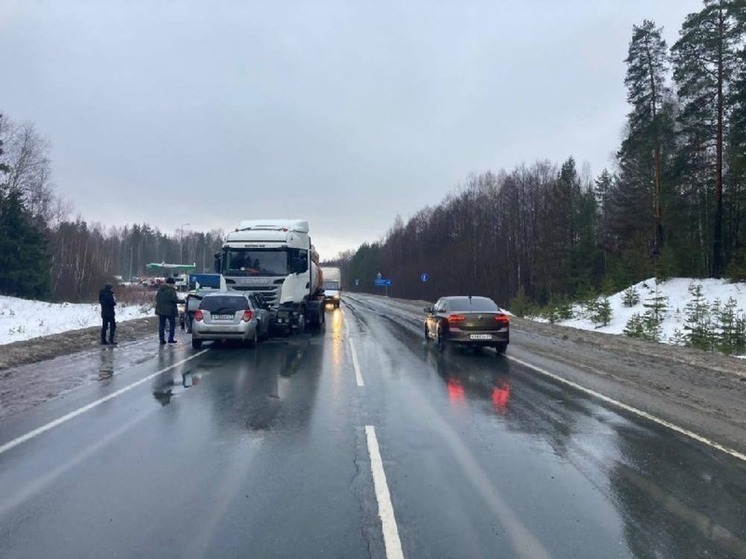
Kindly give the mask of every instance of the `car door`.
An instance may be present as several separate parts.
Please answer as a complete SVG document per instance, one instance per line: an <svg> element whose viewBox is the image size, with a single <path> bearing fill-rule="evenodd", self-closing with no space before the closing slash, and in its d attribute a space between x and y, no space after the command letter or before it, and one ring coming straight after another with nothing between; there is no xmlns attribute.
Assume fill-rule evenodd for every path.
<svg viewBox="0 0 746 559"><path fill-rule="evenodd" d="M439 309L444 309L444 303L443 299L439 299L432 308L432 312L428 314L426 318L426 322L429 336L434 337L437 330L438 319L438 315Z"/></svg>

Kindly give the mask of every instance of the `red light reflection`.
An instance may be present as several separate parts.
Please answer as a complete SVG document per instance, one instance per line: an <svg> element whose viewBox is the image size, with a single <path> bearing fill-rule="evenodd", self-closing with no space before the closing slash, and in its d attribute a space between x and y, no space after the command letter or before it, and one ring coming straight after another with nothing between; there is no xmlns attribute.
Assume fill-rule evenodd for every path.
<svg viewBox="0 0 746 559"><path fill-rule="evenodd" d="M504 413L506 410L510 395L510 383L506 380L497 385L493 388L491 397L492 399L493 407L497 413Z"/></svg>
<svg viewBox="0 0 746 559"><path fill-rule="evenodd" d="M465 398L464 388L460 380L453 378L449 378L447 383L448 393L449 399L454 402L463 402Z"/></svg>

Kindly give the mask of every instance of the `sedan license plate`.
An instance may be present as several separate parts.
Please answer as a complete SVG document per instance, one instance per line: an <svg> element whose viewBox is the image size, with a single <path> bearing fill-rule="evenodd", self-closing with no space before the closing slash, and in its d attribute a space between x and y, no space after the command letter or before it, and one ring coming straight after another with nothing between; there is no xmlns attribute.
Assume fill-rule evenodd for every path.
<svg viewBox="0 0 746 559"><path fill-rule="evenodd" d="M211 317L215 320L233 320L234 316L235 315L214 315Z"/></svg>
<svg viewBox="0 0 746 559"><path fill-rule="evenodd" d="M491 340L493 337L489 334L471 334L470 337L471 340Z"/></svg>

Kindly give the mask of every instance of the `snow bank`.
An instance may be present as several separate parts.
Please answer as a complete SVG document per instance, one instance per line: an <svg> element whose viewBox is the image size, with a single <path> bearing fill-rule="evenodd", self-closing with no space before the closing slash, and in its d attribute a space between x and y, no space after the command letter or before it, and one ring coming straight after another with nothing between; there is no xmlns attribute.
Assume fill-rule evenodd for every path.
<svg viewBox="0 0 746 559"><path fill-rule="evenodd" d="M689 289L691 284L701 284L704 299L711 305L717 299L724 305L730 297L736 300L739 312L746 311L746 283L729 283L725 280L707 279L674 278L657 284L659 293L668 298L668 310L661 325L661 342L673 343L672 339L676 330L682 331L686 318L686 305L692 299ZM642 305L654 296L656 288L655 279L651 278L634 285L640 299L639 303L631 307L625 307L623 303L623 291L608 297L612 310L612 317L608 326L598 327L585 315L580 305L573 305L573 314L576 318L556 322L560 325L612 334L621 334L630 318L636 313L643 314L647 309Z"/></svg>
<svg viewBox="0 0 746 559"><path fill-rule="evenodd" d="M101 325L100 308L97 304L48 303L5 296L0 296L0 345L78 329ZM116 316L117 322L152 316L153 312L152 307L133 306L124 306L118 303L116 309Z"/></svg>

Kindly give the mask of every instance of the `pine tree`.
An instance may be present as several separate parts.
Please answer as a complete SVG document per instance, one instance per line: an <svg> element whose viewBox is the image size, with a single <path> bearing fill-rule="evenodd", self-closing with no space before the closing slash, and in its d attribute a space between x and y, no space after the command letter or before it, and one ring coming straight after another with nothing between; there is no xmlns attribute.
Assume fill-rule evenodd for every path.
<svg viewBox="0 0 746 559"><path fill-rule="evenodd" d="M645 313L645 318L653 325L659 326L664 319L668 309L668 297L666 296L660 291L658 283L656 282L654 291L651 296L642 304L647 310Z"/></svg>
<svg viewBox="0 0 746 559"><path fill-rule="evenodd" d="M624 306L630 308L636 305L640 302L640 296L638 292L634 286L630 286L623 292L622 297L622 301Z"/></svg>
<svg viewBox="0 0 746 559"><path fill-rule="evenodd" d="M624 141L619 155L623 172L636 178L644 190L651 193L653 213L653 243L651 249L652 256L657 259L662 249L663 241L662 209L663 145L664 126L671 121L666 118L666 110L671 111L665 104L671 93L665 81L669 64L667 46L662 36L662 28L657 27L653 21L645 20L642 25L633 27L633 34L626 59L627 69L625 80L628 101L633 108L628 116L628 136Z"/></svg>
<svg viewBox="0 0 746 559"><path fill-rule="evenodd" d="M701 284L693 284L689 286L689 293L691 297L686 307L686 318L684 326L686 345L699 349L710 351L712 348L714 333L712 323L710 319L710 305L704 298Z"/></svg>
<svg viewBox="0 0 746 559"><path fill-rule="evenodd" d="M674 67L674 78L678 86L678 95L682 103L679 121L682 133L681 172L689 184L690 192L699 194L699 215L702 222L711 221L711 275L720 278L724 270L723 251L723 189L725 140L728 136L730 109L725 105L736 77L737 61L736 46L742 36L734 16L742 7L742 0L705 0L702 11L688 15L682 27L680 38L672 48ZM712 195L705 195L700 191L710 184Z"/></svg>
<svg viewBox="0 0 746 559"><path fill-rule="evenodd" d="M601 297L594 304L591 314L591 321L596 324L596 328L606 326L610 323L612 316L612 309L608 297Z"/></svg>
<svg viewBox="0 0 746 559"><path fill-rule="evenodd" d="M510 312L519 317L523 317L531 314L532 310L532 306L531 302L526 295L524 287L521 285L515 297L511 301L509 307Z"/></svg>
<svg viewBox="0 0 746 559"><path fill-rule="evenodd" d="M636 312L628 321L623 331L624 334L629 337L650 341L658 342L661 336L660 325L653 322L646 316Z"/></svg>
<svg viewBox="0 0 746 559"><path fill-rule="evenodd" d="M50 292L50 275L51 261L48 252L48 242L44 231L40 228L24 205L21 193L17 190L2 186L0 190L0 294L34 298L47 298Z"/></svg>
<svg viewBox="0 0 746 559"><path fill-rule="evenodd" d="M719 352L731 355L736 355L746 352L746 316L743 310L737 308L737 301L732 297L714 313L718 322L718 331L716 335L716 346Z"/></svg>

